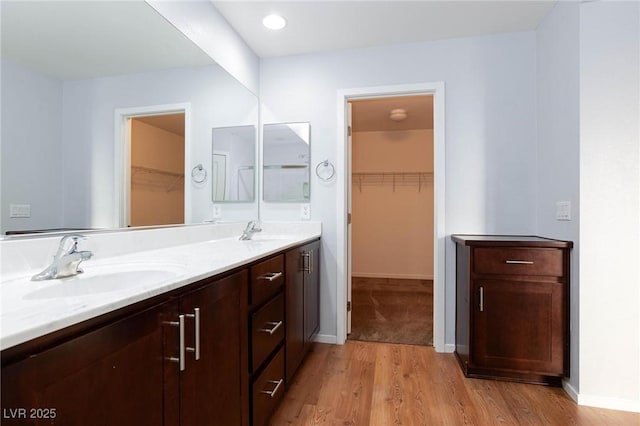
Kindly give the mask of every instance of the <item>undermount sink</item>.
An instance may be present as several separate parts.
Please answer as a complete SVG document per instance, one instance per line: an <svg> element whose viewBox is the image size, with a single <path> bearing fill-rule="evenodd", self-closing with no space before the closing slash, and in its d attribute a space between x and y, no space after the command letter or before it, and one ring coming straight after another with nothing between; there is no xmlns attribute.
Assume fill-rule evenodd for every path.
<svg viewBox="0 0 640 426"><path fill-rule="evenodd" d="M106 265L95 267L88 264L84 267L86 272L75 276L47 281L42 281L44 286L26 295L24 299L41 299L71 297L79 297L104 293L108 293L160 284L168 279L179 276L184 269L179 265L163 264L156 264Z"/></svg>
<svg viewBox="0 0 640 426"><path fill-rule="evenodd" d="M254 234L250 240L244 240L247 241L264 241L262 242L271 241L280 241L292 239L293 237L289 235L277 234Z"/></svg>

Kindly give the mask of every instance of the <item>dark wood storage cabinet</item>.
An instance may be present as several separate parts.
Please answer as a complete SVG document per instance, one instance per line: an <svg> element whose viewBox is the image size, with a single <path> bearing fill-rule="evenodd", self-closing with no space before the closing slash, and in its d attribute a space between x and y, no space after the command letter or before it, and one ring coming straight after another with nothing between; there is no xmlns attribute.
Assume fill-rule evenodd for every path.
<svg viewBox="0 0 640 426"><path fill-rule="evenodd" d="M456 355L466 376L471 377L498 378L516 381L560 385L562 378L568 376L569 261L571 242L531 236L506 236L452 235L456 246Z"/></svg>
<svg viewBox="0 0 640 426"><path fill-rule="evenodd" d="M320 241L315 241L306 245L287 251L285 260L286 270L286 380L289 384L293 376L311 347L313 340L319 329L319 287Z"/></svg>

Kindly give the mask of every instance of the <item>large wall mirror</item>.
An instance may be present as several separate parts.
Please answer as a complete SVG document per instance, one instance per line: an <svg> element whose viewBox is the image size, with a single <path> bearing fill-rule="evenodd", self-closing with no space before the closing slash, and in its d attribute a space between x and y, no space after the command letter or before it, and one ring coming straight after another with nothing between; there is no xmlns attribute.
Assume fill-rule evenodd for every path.
<svg viewBox="0 0 640 426"><path fill-rule="evenodd" d="M310 198L310 123L277 123L275 124L265 124L263 128L263 200L269 202L309 202Z"/></svg>
<svg viewBox="0 0 640 426"><path fill-rule="evenodd" d="M212 167L211 171L212 187L212 202L252 202L255 198L255 188L256 126L231 126L233 127L214 128L212 134Z"/></svg>
<svg viewBox="0 0 640 426"><path fill-rule="evenodd" d="M139 1L3 1L1 18L2 142L0 232L51 229L96 229L170 223L199 223L213 219L211 170L213 161L211 134L213 128L255 128L258 124L258 100L253 94L217 64L147 3ZM128 220L135 215L122 213L121 205L144 205L150 213L166 209L150 207L154 201L168 199L173 212L169 219L146 218L138 222ZM238 197L239 205L226 207L221 220L242 220L258 217L258 206L255 197ZM129 138L133 135L149 135L141 147L135 147ZM192 180L192 169L208 171L205 181ZM157 157L161 146L165 146L173 162ZM132 190L141 190L143 197L133 201Z"/></svg>

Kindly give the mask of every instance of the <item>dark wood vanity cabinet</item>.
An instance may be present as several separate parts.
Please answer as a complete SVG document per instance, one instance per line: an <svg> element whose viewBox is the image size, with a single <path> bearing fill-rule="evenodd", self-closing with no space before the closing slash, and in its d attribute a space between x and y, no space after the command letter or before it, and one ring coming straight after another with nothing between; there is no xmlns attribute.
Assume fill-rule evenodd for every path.
<svg viewBox="0 0 640 426"><path fill-rule="evenodd" d="M165 362L162 357L163 349L163 332L162 321L164 306L156 306L87 333L45 350L32 353L22 360L5 365L3 358L2 378L2 425L140 425L163 426L163 387Z"/></svg>
<svg viewBox="0 0 640 426"><path fill-rule="evenodd" d="M282 399L285 389L284 362L284 339L286 326L284 304L284 291L285 276L284 255L280 254L252 266L250 270L249 340L249 387L251 412L250 421L252 426L259 426L266 425L270 416L275 410Z"/></svg>
<svg viewBox="0 0 640 426"><path fill-rule="evenodd" d="M314 338L319 329L319 287L320 241L315 241L304 246L289 250L286 254L285 262L286 268L286 282L285 286L286 300L286 379L289 384L293 376L310 348Z"/></svg>
<svg viewBox="0 0 640 426"><path fill-rule="evenodd" d="M201 426L205 425L246 426L265 426L285 394L286 372L294 373L319 328L319 240L272 255L266 258L69 327L2 351L1 398L2 425L72 425ZM285 282L295 296L285 291ZM297 341L288 339L295 333ZM285 278L285 272L293 275Z"/></svg>
<svg viewBox="0 0 640 426"><path fill-rule="evenodd" d="M241 302L241 294L246 294L247 272L243 270L220 279L208 279L192 285L194 289L164 300L159 304L84 333L41 351L36 340L26 348L21 359L11 362L3 356L2 379L2 424L106 425L166 426L215 424L242 425L241 360L242 315L246 313ZM181 351L181 329L185 350Z"/></svg>
<svg viewBox="0 0 640 426"><path fill-rule="evenodd" d="M168 305L164 312L163 326L166 334L164 355L165 363L165 382L164 386L165 408L165 425L198 426L212 424L213 418L217 424L242 425L242 348L241 340L244 309L242 296L247 285L247 271L243 270L224 278L206 281L204 285L180 296L177 302ZM184 352L182 352L180 342L180 320L184 321ZM184 369L181 370L180 356L184 356Z"/></svg>
<svg viewBox="0 0 640 426"><path fill-rule="evenodd" d="M563 377L568 376L568 323L569 261L571 242L535 237L452 235L456 246L456 355L465 374L470 377L487 377L526 382L560 385Z"/></svg>

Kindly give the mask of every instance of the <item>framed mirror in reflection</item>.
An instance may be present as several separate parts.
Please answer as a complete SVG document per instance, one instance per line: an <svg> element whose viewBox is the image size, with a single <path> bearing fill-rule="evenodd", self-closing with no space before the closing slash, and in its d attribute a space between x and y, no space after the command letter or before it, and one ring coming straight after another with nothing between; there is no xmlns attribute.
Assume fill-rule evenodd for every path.
<svg viewBox="0 0 640 426"><path fill-rule="evenodd" d="M49 229L98 229L131 226L131 212L122 209L137 204L128 199L132 184L151 194L143 200L148 211L176 210L176 194L183 194L178 207L184 214L172 214L170 219L153 219L138 224L199 223L212 219L211 179L202 185L193 183L188 173L198 164L211 171L211 128L258 126L258 104L257 97L231 76L147 3L140 1L45 2L3 1L1 18L2 138L0 233ZM181 166L153 160L149 155L126 157L134 119L184 111L184 146ZM228 210L245 217L257 217L258 207L256 201ZM170 140L165 128L145 121L140 128L159 127L164 140ZM173 199L170 205L149 205L154 199ZM157 152L154 143L152 138L147 152ZM165 107L179 105L179 111ZM172 197L159 197L163 191Z"/></svg>
<svg viewBox="0 0 640 426"><path fill-rule="evenodd" d="M211 171L212 183L212 199L213 203L222 202L252 202L255 198L255 176L256 126L233 126L232 127L214 128L212 134L212 167Z"/></svg>
<svg viewBox="0 0 640 426"><path fill-rule="evenodd" d="M263 200L269 202L308 202L310 198L310 123L285 123L265 124L263 128Z"/></svg>

